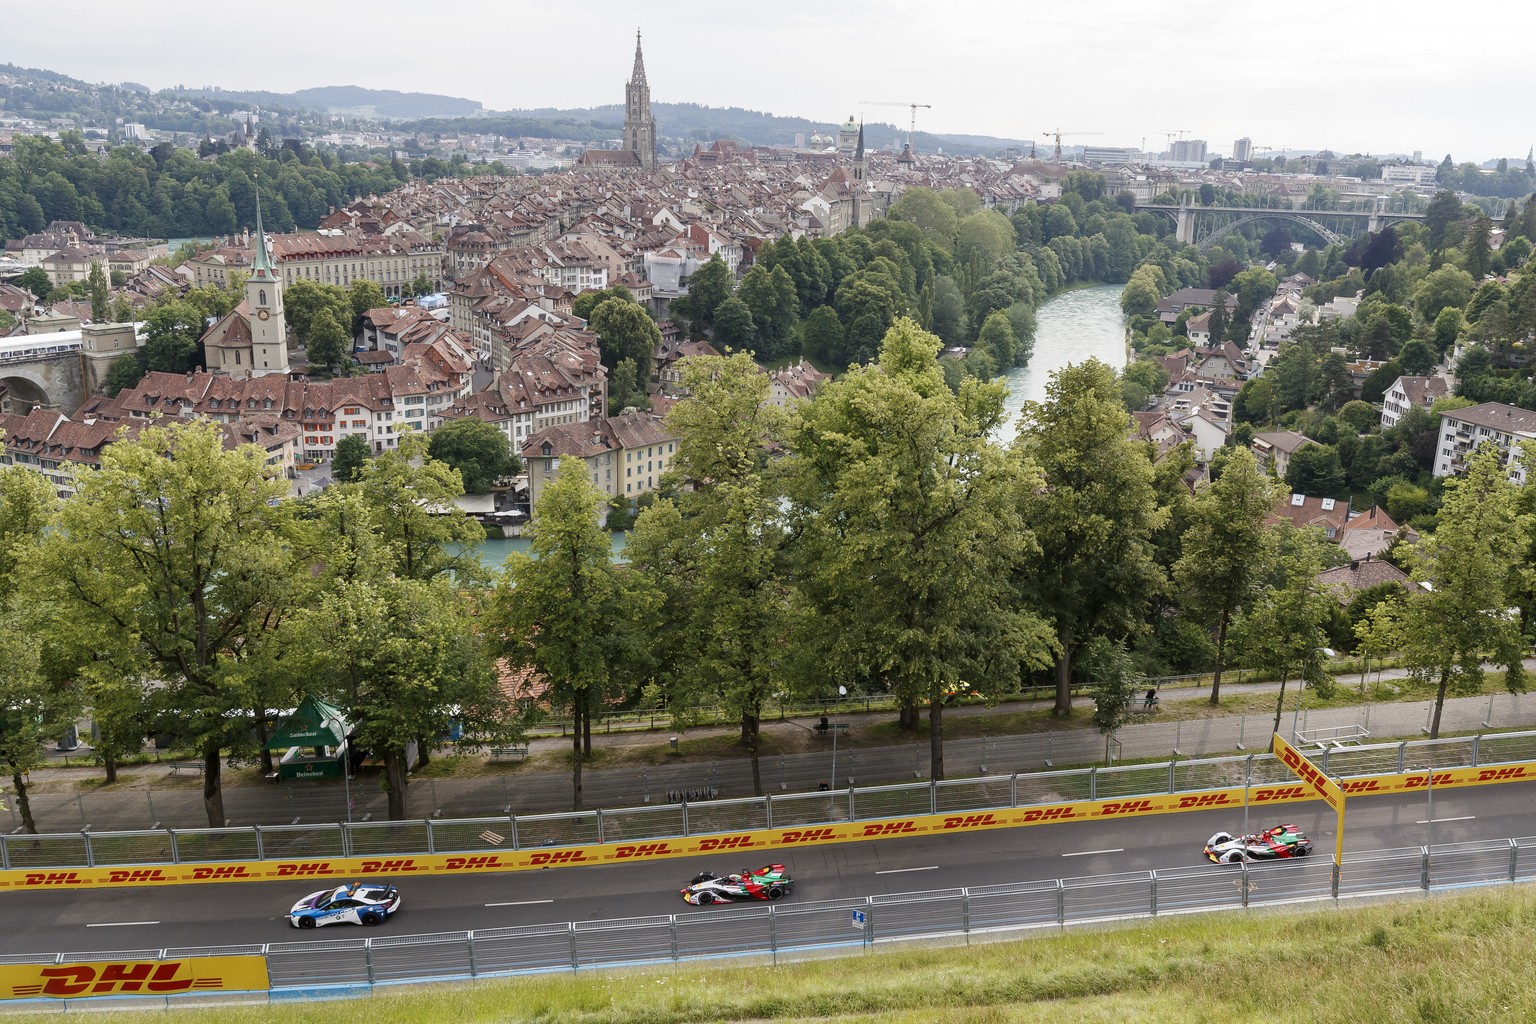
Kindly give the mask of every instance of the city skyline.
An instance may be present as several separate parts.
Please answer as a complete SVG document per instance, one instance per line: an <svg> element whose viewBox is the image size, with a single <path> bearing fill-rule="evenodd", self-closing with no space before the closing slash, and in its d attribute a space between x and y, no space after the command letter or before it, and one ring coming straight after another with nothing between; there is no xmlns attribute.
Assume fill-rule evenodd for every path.
<svg viewBox="0 0 1536 1024"><path fill-rule="evenodd" d="M920 103L918 130L1040 140L1061 127L1065 143L1166 150L1168 138L1205 139L1212 154L1229 154L1234 140L1247 137L1258 152L1281 149L1453 156L1457 163L1523 157L1533 141L1496 101L1486 73L1499 62L1489 47L1536 29L1536 14L1522 6L1505 10L1494 43L1483 26L1381 18L1373 9L1340 8L1305 0L1277 10L1203 0L1176 4L1110 1L1036 14L1000 0L977 0L960 16L909 0L854 0L836 7L790 0L769 15L686 0L649 14L611 0L594 0L574 32L567 13L546 7L515 11L486 0L465 0L446 18L425 23L418 5L382 0L365 9L274 0L260 7L213 7L174 0L147 9L83 0L65 32L40 13L15 13L0 60L55 71L88 81L284 92L334 84L437 93L472 99L493 110L594 107L620 102L638 27L644 34L653 102L732 106L835 125L851 113L906 128L908 112L882 103ZM282 30L302 18L303 32Z"/></svg>

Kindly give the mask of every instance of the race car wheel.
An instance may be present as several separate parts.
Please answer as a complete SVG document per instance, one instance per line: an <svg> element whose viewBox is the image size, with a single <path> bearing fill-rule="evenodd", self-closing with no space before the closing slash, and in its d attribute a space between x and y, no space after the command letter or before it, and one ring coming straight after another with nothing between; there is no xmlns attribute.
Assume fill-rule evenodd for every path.
<svg viewBox="0 0 1536 1024"><path fill-rule="evenodd" d="M1223 863L1234 864L1238 864L1243 862L1245 858L1242 852L1238 851L1228 851L1222 858Z"/></svg>
<svg viewBox="0 0 1536 1024"><path fill-rule="evenodd" d="M766 898L770 901L775 901L780 899L786 894L781 886L771 886L765 891Z"/></svg>
<svg viewBox="0 0 1536 1024"><path fill-rule="evenodd" d="M375 926L381 924L384 919L383 913L373 912L361 916L361 923L365 926Z"/></svg>
<svg viewBox="0 0 1536 1024"><path fill-rule="evenodd" d="M1304 857L1309 855L1310 851L1309 847L1297 847L1294 853L1294 856L1299 857Z"/></svg>
<svg viewBox="0 0 1536 1024"><path fill-rule="evenodd" d="M314 919L309 917L301 917L298 921L298 927L301 929L313 929L316 925Z"/></svg>

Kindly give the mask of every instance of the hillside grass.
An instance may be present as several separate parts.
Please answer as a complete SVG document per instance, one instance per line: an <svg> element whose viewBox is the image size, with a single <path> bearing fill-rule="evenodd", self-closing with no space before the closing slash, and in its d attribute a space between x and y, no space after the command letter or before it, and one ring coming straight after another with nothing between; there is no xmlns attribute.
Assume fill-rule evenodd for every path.
<svg viewBox="0 0 1536 1024"><path fill-rule="evenodd" d="M1136 1022L1140 1024L1200 1024L1280 1020L1324 1024L1416 1022L1450 1024L1530 1021L1536 1013L1536 975L1529 966L1529 938L1536 933L1536 887L1521 885L1403 899L1166 918L1110 926L1086 927L970 946L901 946L841 957L778 963L731 961L392 989L355 1001L212 1007L180 1011L106 1012L96 1019L211 1024L389 1024L412 1021L652 1024L773 1021L788 1024L900 1024ZM5 1015L4 1020L59 1020L58 1014Z"/></svg>

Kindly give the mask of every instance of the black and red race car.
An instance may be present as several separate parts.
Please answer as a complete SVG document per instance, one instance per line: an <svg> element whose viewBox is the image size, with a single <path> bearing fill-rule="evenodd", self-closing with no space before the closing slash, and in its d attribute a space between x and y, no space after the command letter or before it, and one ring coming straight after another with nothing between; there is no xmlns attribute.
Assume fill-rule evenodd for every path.
<svg viewBox="0 0 1536 1024"><path fill-rule="evenodd" d="M1295 824L1281 824L1258 833L1238 836L1225 832L1218 832L1207 841L1203 852L1211 861L1219 863L1241 863L1245 861L1305 857L1311 852L1311 841Z"/></svg>
<svg viewBox="0 0 1536 1024"><path fill-rule="evenodd" d="M687 903L698 905L709 905L713 903L756 900L777 901L789 892L793 881L782 864L770 864L756 870L747 870L722 876L709 872L701 873L679 892Z"/></svg>

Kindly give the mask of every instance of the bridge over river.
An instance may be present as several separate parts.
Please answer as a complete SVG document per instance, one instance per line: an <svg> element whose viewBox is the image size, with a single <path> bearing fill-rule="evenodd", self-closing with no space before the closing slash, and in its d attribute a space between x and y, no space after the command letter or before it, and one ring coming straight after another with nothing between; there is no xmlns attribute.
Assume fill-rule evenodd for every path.
<svg viewBox="0 0 1536 1024"><path fill-rule="evenodd" d="M1424 220L1424 214L1378 210L1314 210L1290 208L1267 208L1224 206L1163 205L1151 203L1136 203L1135 210L1164 214L1174 219L1177 241L1205 250L1225 236L1250 223L1263 220L1292 222L1304 226L1330 245L1358 235L1362 230L1374 233L1395 222Z"/></svg>

